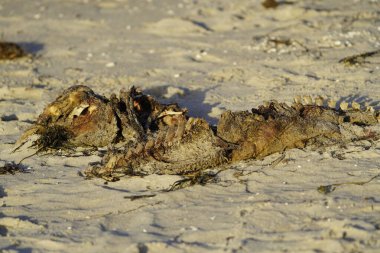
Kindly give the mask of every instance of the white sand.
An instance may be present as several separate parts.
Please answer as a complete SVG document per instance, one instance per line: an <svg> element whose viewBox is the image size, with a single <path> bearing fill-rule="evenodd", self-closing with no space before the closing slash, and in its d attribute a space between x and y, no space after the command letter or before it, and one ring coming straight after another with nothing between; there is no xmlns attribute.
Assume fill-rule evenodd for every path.
<svg viewBox="0 0 380 253"><path fill-rule="evenodd" d="M90 0L39 1L1 0L0 5L0 26L3 39L19 43L37 57L32 61L25 59L0 63L0 160L19 161L28 151L10 154L16 140L39 114L63 89L75 84L84 84L107 96L134 83L165 102L177 101L189 109L191 115L203 117L215 124L219 114L226 109L243 110L257 106L265 100L276 99L290 102L295 95L321 95L343 101L378 103L380 98L379 56L370 58L361 66L347 67L337 62L343 57L380 48L380 2L376 0L295 1L293 5L281 5L275 10L264 9L259 1L123 0L94 1ZM328 195L317 192L318 186L336 183L365 181L380 173L380 145L378 141L356 143L343 149L329 148L322 152L296 150L286 151L286 159L274 167L265 166L280 157L278 153L260 161L248 161L233 165L220 174L220 183L192 187L169 193L159 192L180 178L175 176L150 176L143 178L124 178L120 181L106 185L101 179L85 180L78 175L90 162L99 160L99 156L81 157L35 156L24 161L25 165L31 167L30 173L0 176L0 250L6 252L380 252L380 178L363 185L344 184ZM276 45L268 39L291 39L292 45ZM125 197L141 194L157 194L150 198L131 200ZM342 155L344 160L333 158Z"/></svg>

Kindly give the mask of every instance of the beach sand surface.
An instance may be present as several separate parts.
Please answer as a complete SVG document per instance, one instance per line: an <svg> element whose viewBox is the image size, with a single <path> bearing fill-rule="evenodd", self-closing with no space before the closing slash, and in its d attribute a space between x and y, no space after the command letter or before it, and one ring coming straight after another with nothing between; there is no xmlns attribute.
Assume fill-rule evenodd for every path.
<svg viewBox="0 0 380 253"><path fill-rule="evenodd" d="M351 67L338 61L345 57L380 49L380 2L376 0L282 1L276 9L265 9L258 0L223 0L200 1L180 0L98 0L38 1L2 0L0 4L0 23L2 40L16 42L33 56L0 63L0 162L19 161L34 151L25 149L12 153L16 141L24 130L31 126L46 105L53 100L65 89L73 85L87 85L99 94L109 95L134 84L164 103L176 102L188 109L191 116L202 117L215 125L221 113L227 110L247 110L271 99L291 103L295 95L321 96L338 101L366 103L379 108L380 94L380 54L374 55ZM220 167L219 182L194 186L171 192L163 192L181 177L177 176L124 177L120 181L106 184L102 179L85 180L79 175L90 163L102 159L97 153L89 156L35 155L23 161L25 173L0 175L0 252L304 252L380 252L380 176L380 142L360 141L341 147L328 147L324 149L287 150L284 154L274 154L262 160L250 160ZM329 194L320 193L317 187L341 183Z"/></svg>

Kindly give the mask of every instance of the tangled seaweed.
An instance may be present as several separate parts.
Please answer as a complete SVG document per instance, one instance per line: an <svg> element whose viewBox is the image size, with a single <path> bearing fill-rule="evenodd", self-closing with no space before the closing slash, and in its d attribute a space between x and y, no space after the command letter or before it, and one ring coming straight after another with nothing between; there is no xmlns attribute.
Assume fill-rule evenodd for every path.
<svg viewBox="0 0 380 253"><path fill-rule="evenodd" d="M0 167L0 175L9 174L13 175L17 173L23 173L27 172L28 168L27 168L23 165L19 163L10 162L6 162L1 166Z"/></svg>

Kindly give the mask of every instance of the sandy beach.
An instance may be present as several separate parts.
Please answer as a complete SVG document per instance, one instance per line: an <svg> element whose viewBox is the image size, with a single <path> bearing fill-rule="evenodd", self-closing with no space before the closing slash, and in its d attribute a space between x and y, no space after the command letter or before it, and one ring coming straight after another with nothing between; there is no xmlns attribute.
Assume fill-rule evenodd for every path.
<svg viewBox="0 0 380 253"><path fill-rule="evenodd" d="M163 103L176 103L187 108L191 116L201 117L215 125L221 113L227 110L248 110L272 99L290 103L296 95L320 96L340 102L367 104L380 109L380 53L375 53L352 64L341 59L368 52L377 52L380 48L380 0L280 1L276 8L265 8L259 0L224 0L95 0L39 1L1 0L0 5L1 40L19 44L29 55L19 59L0 61L0 167L7 162L19 162L34 151L26 148L12 153L18 138L36 119L46 105L52 101L65 89L73 85L86 85L98 93L108 96L134 84ZM0 252L287 252L380 252L380 175L380 142L363 140L340 147L336 146L315 150L309 148L288 150L283 154L273 154L262 160L251 160L223 166L216 182L165 192L181 176L165 175L152 175L144 177L123 177L120 181L107 183L101 179L86 180L79 175L92 163L100 160L101 151L90 156L36 155L24 160L21 173L0 175ZM326 194L317 190L326 185L332 191Z"/></svg>

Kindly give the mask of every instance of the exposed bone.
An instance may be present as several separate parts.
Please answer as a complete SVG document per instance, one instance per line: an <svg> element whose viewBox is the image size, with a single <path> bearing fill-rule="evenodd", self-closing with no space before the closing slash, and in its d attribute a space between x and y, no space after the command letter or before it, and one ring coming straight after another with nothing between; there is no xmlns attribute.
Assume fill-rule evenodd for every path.
<svg viewBox="0 0 380 253"><path fill-rule="evenodd" d="M337 101L333 100L329 100L328 102L328 106L333 109L337 108L336 107L336 105Z"/></svg>
<svg viewBox="0 0 380 253"><path fill-rule="evenodd" d="M69 118L77 117L77 116L81 115L81 114L85 109L89 108L89 105L87 104L82 104L78 106L79 107L74 108L72 112L70 113Z"/></svg>
<svg viewBox="0 0 380 253"><path fill-rule="evenodd" d="M166 116L175 115L182 115L185 113L181 111L180 112L172 111L166 111L162 112L161 114L159 114L158 118L161 118Z"/></svg>
<svg viewBox="0 0 380 253"><path fill-rule="evenodd" d="M371 112L375 112L374 108L371 106L366 106L366 111Z"/></svg>
<svg viewBox="0 0 380 253"><path fill-rule="evenodd" d="M308 105L312 105L313 103L313 101L310 95L306 95L308 96L304 96L303 99L305 104Z"/></svg>
<svg viewBox="0 0 380 253"><path fill-rule="evenodd" d="M358 103L354 101L353 103L352 101L352 108L355 110L360 110L361 109L361 105Z"/></svg>
<svg viewBox="0 0 380 253"><path fill-rule="evenodd" d="M341 102L340 105L340 109L344 111L346 111L348 109L348 105L350 105L346 102Z"/></svg>
<svg viewBox="0 0 380 253"><path fill-rule="evenodd" d="M324 104L324 100L321 96L317 96L315 99L315 104L318 106L323 106Z"/></svg>
<svg viewBox="0 0 380 253"><path fill-rule="evenodd" d="M294 97L294 102L297 104L301 104L302 103L302 99L301 96L297 95L299 96Z"/></svg>

